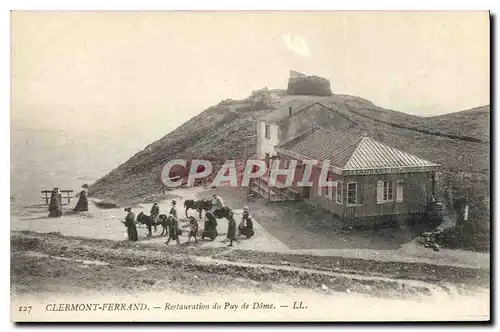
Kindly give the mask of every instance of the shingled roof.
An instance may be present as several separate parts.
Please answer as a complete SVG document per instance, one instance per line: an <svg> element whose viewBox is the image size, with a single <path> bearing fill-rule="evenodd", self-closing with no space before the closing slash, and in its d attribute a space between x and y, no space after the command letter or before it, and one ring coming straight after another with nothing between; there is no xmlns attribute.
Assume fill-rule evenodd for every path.
<svg viewBox="0 0 500 332"><path fill-rule="evenodd" d="M398 172L421 171L424 169L430 169L438 167L439 165L402 151L396 149L361 135L343 131L330 130L322 128L318 128L317 130L308 132L277 147L283 152L287 152L319 161L330 160L330 165L341 170L345 173L357 173L369 170L381 172Z"/></svg>

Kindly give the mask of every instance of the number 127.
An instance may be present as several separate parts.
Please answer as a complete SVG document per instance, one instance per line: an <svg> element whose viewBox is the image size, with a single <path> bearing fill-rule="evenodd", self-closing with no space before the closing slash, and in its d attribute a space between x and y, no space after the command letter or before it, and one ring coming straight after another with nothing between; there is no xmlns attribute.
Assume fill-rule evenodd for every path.
<svg viewBox="0 0 500 332"><path fill-rule="evenodd" d="M29 314L31 312L32 306L20 306L19 309L20 312L27 312Z"/></svg>

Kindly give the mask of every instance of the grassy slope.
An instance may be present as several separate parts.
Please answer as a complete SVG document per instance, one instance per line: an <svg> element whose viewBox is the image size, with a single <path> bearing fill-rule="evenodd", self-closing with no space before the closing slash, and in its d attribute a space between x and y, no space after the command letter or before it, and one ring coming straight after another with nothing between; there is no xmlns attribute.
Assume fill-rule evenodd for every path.
<svg viewBox="0 0 500 332"><path fill-rule="evenodd" d="M259 92L241 101L227 100L209 108L164 137L148 146L116 169L93 184L89 190L92 195L103 198L109 198L121 201L133 198L139 198L158 193L161 188L160 177L161 167L169 160L176 158L196 158L202 155L220 156L220 160L232 158L242 158L244 151L244 137L255 133L255 125L253 120L292 99L317 100L328 106L346 114L359 125L358 130L367 132L375 139L392 146L443 165L443 179L446 186L453 187L457 193L457 197L463 197L467 188L473 188L471 215L481 219L482 228L489 232L489 174L490 170L489 119L489 106L433 117L420 117L381 108L362 98L346 95L335 95L327 97L291 96L280 90L274 90L269 92ZM255 141L250 139L249 146L250 153L255 151Z"/></svg>

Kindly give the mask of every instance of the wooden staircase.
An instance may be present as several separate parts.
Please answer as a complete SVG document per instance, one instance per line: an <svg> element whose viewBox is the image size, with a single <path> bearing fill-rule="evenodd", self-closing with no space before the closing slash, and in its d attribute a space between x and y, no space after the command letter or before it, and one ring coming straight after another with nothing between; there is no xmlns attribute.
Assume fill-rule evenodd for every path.
<svg viewBox="0 0 500 332"><path fill-rule="evenodd" d="M292 201L296 201L301 199L300 195L297 191L292 188L285 188L269 187L268 184L269 178L264 176L264 177L256 179L251 179L249 186L249 191L254 193L266 199L267 202L277 202Z"/></svg>

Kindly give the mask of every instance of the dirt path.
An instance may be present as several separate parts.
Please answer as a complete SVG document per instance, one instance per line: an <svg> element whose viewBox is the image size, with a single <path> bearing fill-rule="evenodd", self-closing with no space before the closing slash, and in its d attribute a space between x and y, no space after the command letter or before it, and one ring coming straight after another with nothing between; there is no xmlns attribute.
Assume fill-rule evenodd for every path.
<svg viewBox="0 0 500 332"><path fill-rule="evenodd" d="M41 255L89 261L95 261L132 267L155 266L169 266L190 271L197 270L215 273L233 273L237 277L259 280L262 278L274 281L286 280L286 276L290 276L290 284L316 288L323 280L325 285L332 284L332 276L361 283L365 281L386 284L393 284L395 279L400 283L411 281L436 285L453 284L487 288L489 284L489 270L452 267L436 265L374 261L337 257L272 253L241 250L232 250L225 247L214 248L208 247L149 247L127 242L120 242L105 240L92 240L84 238L65 237L58 234L23 233L13 233L11 240L13 252L37 252ZM340 283L335 281L336 288Z"/></svg>

